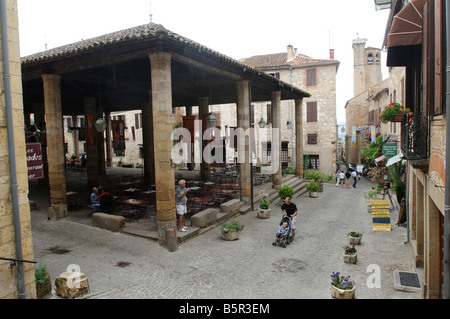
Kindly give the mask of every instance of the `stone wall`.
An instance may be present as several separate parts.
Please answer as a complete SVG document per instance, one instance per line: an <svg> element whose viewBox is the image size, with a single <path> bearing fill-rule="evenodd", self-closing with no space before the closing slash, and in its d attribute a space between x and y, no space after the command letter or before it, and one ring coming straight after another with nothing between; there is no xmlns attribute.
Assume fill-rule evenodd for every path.
<svg viewBox="0 0 450 319"><path fill-rule="evenodd" d="M19 201L19 208L23 256L24 260L33 260L33 251L31 231L31 222L28 195L28 181L26 157L24 130L23 106L22 101L22 88L19 43L17 6L17 0L6 0L7 8L9 47L11 79L14 134L16 158ZM3 57L0 50L0 167L4 168L0 172L0 257L16 258L15 245L15 236L13 222L13 210L10 186L9 151L6 114L5 95L3 77ZM18 283L17 266L11 266L8 261L0 261L0 299L13 299L18 298ZM26 298L35 298L36 294L34 278L34 264L24 263Z"/></svg>

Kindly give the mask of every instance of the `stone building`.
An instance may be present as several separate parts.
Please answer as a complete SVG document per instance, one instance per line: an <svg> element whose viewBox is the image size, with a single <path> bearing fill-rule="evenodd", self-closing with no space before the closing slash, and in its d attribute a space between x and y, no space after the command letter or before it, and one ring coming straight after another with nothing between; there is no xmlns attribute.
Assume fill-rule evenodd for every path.
<svg viewBox="0 0 450 319"><path fill-rule="evenodd" d="M381 123L378 119L378 115L381 113L385 106L393 102L404 103L404 97L405 77L404 68L389 68L389 77L382 81L381 72L381 49L377 49L372 47L365 47L368 39L356 39L353 41L354 59L354 97L347 101L345 108L346 110L346 130L347 134L345 140L345 162L353 164L361 164L361 152L370 144L371 130L372 126L375 126L375 132L389 138L391 142L400 143L400 124L392 123Z"/></svg>
<svg viewBox="0 0 450 319"><path fill-rule="evenodd" d="M304 116L302 133L303 137L303 151L305 157L308 161L304 168L318 170L326 174L334 175L336 167L337 137L336 98L336 76L339 66L339 61L335 60L334 50L330 50L330 59L316 59L300 53L291 45L287 45L287 52L255 56L239 59L242 63L252 66L296 87L307 90L312 96L304 99L302 107ZM294 105L292 101L283 101L282 106L282 129L281 134L283 143L285 166L295 166L296 159L294 150L297 146L293 137L295 133ZM271 102L254 103L253 121L256 127L262 118L266 123L272 123ZM264 139L265 136L263 132L256 140L258 156L261 162L266 161L268 148L265 143L270 142ZM230 115L228 121L233 122L233 113L222 112ZM288 123L294 123L290 129Z"/></svg>
<svg viewBox="0 0 450 319"><path fill-rule="evenodd" d="M449 118L447 112L449 103L445 85L449 79L445 71L448 55L448 13L446 16L446 2L439 0L412 0L405 4L403 0L392 1L384 45L387 49L387 66L392 67L405 67L405 105L411 108L412 114L404 119L401 125L402 142L401 149L407 164L407 202L408 238L415 255L416 270L423 274L420 278L423 297L429 299L450 298L450 251L449 222L450 196L446 171L450 167L446 145L449 129ZM405 20L413 22L405 24Z"/></svg>
<svg viewBox="0 0 450 319"><path fill-rule="evenodd" d="M1 183L0 188L0 257L28 261L33 261L33 248L32 241L30 208L28 196L28 181L24 126L21 73L20 64L17 5L17 0L6 0L6 7L1 6L2 19L6 17L2 22L1 39L7 40L8 48L2 46L0 54L0 73L1 77L0 88L0 165L1 169L0 176ZM33 263L27 262L4 260L0 260L0 299L36 298L34 270ZM13 131L14 145L9 145L11 133L8 129L9 124ZM9 156L15 156L15 172L11 164ZM9 123L7 108L12 112L12 123Z"/></svg>

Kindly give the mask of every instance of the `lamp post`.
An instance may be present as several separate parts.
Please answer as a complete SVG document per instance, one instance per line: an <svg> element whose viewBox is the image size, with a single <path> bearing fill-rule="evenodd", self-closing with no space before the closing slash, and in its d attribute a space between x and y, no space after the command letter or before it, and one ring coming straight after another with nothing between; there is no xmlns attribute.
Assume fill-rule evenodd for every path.
<svg viewBox="0 0 450 319"><path fill-rule="evenodd" d="M377 12L378 10L391 9L392 5L392 0L374 0Z"/></svg>
<svg viewBox="0 0 450 319"><path fill-rule="evenodd" d="M217 120L215 115L211 113L206 119L208 129L209 128L215 128L217 123Z"/></svg>

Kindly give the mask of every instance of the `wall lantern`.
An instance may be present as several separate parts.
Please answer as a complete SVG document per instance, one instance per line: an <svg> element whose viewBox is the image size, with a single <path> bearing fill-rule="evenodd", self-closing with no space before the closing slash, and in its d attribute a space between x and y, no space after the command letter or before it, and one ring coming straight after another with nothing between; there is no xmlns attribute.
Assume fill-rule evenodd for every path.
<svg viewBox="0 0 450 319"><path fill-rule="evenodd" d="M288 129L292 129L293 128L293 124L291 120L290 119L287 123L287 127Z"/></svg>
<svg viewBox="0 0 450 319"><path fill-rule="evenodd" d="M98 119L95 123L95 125L97 132L102 133L105 131L107 125L106 121L102 118Z"/></svg>
<svg viewBox="0 0 450 319"><path fill-rule="evenodd" d="M206 119L208 129L209 128L215 128L217 123L217 120L215 115L211 113Z"/></svg>
<svg viewBox="0 0 450 319"><path fill-rule="evenodd" d="M374 0L377 12L378 10L391 9L392 5L392 0Z"/></svg>
<svg viewBox="0 0 450 319"><path fill-rule="evenodd" d="M258 124L260 128L265 128L266 124L266 123L262 117Z"/></svg>

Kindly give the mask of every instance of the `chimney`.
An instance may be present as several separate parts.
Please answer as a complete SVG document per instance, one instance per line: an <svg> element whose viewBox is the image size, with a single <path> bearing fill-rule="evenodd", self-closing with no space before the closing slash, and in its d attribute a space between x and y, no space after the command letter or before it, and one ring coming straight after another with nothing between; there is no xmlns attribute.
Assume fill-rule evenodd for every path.
<svg viewBox="0 0 450 319"><path fill-rule="evenodd" d="M335 59L334 50L335 49L330 49L330 59L333 60Z"/></svg>
<svg viewBox="0 0 450 319"><path fill-rule="evenodd" d="M295 55L293 46L292 45L288 45L287 48L287 61L289 61L293 59L294 59Z"/></svg>

